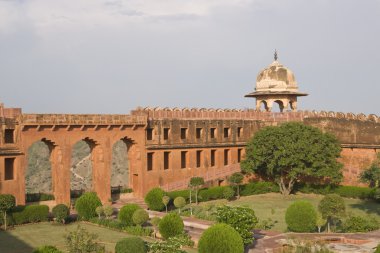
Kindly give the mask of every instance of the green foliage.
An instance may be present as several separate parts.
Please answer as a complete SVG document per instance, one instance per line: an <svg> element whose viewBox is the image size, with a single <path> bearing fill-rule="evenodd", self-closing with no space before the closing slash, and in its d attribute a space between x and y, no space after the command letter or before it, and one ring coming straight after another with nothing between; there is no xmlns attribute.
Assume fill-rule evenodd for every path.
<svg viewBox="0 0 380 253"><path fill-rule="evenodd" d="M165 206L162 201L162 199L165 194L165 192L160 188L153 188L153 189L149 191L145 197L145 202L148 206L150 210L158 211L162 211L165 207Z"/></svg>
<svg viewBox="0 0 380 253"><path fill-rule="evenodd" d="M373 193L373 199L377 201L378 202L380 202L380 188L377 188Z"/></svg>
<svg viewBox="0 0 380 253"><path fill-rule="evenodd" d="M79 219L84 220L88 220L91 218L96 216L96 211L95 211L97 207L102 205L100 200L96 194L97 193L91 192L87 192L77 199L75 203L75 208L78 214Z"/></svg>
<svg viewBox="0 0 380 253"><path fill-rule="evenodd" d="M118 220L108 219L99 219L95 217L88 220L92 223L94 223L104 227L110 228L115 230L124 231L132 235L141 236L149 236L153 233L152 229L148 227L134 226L129 226L122 222Z"/></svg>
<svg viewBox="0 0 380 253"><path fill-rule="evenodd" d="M237 187L237 193L238 199L240 196L240 186L244 178L244 176L243 174L239 172L237 172L233 173L228 179L228 182L232 185Z"/></svg>
<svg viewBox="0 0 380 253"><path fill-rule="evenodd" d="M225 189L224 187L223 193L223 197L228 200L232 200L233 199L235 195L235 191L230 187L226 187Z"/></svg>
<svg viewBox="0 0 380 253"><path fill-rule="evenodd" d="M169 213L163 217L159 223L159 231L163 238L165 239L182 234L184 230L184 224L181 218L178 214L174 213Z"/></svg>
<svg viewBox="0 0 380 253"><path fill-rule="evenodd" d="M338 195L336 194L328 194L321 200L318 206L318 208L321 213L323 218L327 219L328 225L328 227L331 223L335 224L334 223L339 220L345 216L345 206L344 199Z"/></svg>
<svg viewBox="0 0 380 253"><path fill-rule="evenodd" d="M360 179L361 181L369 184L371 188L372 187L379 187L380 177L380 153L379 153L377 158L371 165L367 170L363 171L360 175Z"/></svg>
<svg viewBox="0 0 380 253"><path fill-rule="evenodd" d="M334 189L334 193L335 193L341 196L341 197L350 198L369 199L373 198L374 190L370 188L366 187L348 186L339 186Z"/></svg>
<svg viewBox="0 0 380 253"><path fill-rule="evenodd" d="M10 210L14 207L15 207L15 198L13 195L7 194L0 194L0 214L4 215L3 216L3 221L5 230L7 230L7 226L8 222L7 213Z"/></svg>
<svg viewBox="0 0 380 253"><path fill-rule="evenodd" d="M50 245L45 245L47 246L42 246L37 249L32 252L34 253L61 253L63 252L59 250L55 247Z"/></svg>
<svg viewBox="0 0 380 253"><path fill-rule="evenodd" d="M170 197L165 195L164 197L163 195L162 201L165 206L166 210L167 213L167 207L170 201Z"/></svg>
<svg viewBox="0 0 380 253"><path fill-rule="evenodd" d="M181 190L169 192L167 194L172 200L176 199L178 197L183 197L187 202L188 200L190 195L190 191L186 189L187 190Z"/></svg>
<svg viewBox="0 0 380 253"><path fill-rule="evenodd" d="M314 232L316 227L317 212L316 211L312 204L307 201L299 200L301 201L296 201L290 205L286 211L285 219L287 224L290 231L297 232Z"/></svg>
<svg viewBox="0 0 380 253"><path fill-rule="evenodd" d="M270 218L266 219L260 219L255 227L257 229L268 230L272 229L277 222L276 220L273 220Z"/></svg>
<svg viewBox="0 0 380 253"><path fill-rule="evenodd" d="M95 234L90 233L85 229L81 227L78 225L76 230L68 233L65 237L65 240L67 248L69 253L104 253L105 249L103 245L98 244L95 240L99 237Z"/></svg>
<svg viewBox="0 0 380 253"><path fill-rule="evenodd" d="M156 241L152 243L149 244L149 253L185 253L187 252L181 249L184 246L190 246L190 247L194 246L194 242L191 239L187 234L183 233L183 234L171 237L165 241Z"/></svg>
<svg viewBox="0 0 380 253"><path fill-rule="evenodd" d="M260 194L268 193L273 192L279 192L279 185L272 182L260 181L258 182L253 182L242 186L241 194L242 196L246 196Z"/></svg>
<svg viewBox="0 0 380 253"><path fill-rule="evenodd" d="M378 244L374 253L380 253L380 244Z"/></svg>
<svg viewBox="0 0 380 253"><path fill-rule="evenodd" d="M203 232L199 241L198 246L198 253L239 253L244 252L244 246L243 241L239 234L236 230L230 226L226 224L217 224L212 226Z"/></svg>
<svg viewBox="0 0 380 253"><path fill-rule="evenodd" d="M53 206L52 212L54 216L56 219L56 221L64 224L70 213L70 211L68 207L66 205L62 204L59 204L54 207Z"/></svg>
<svg viewBox="0 0 380 253"><path fill-rule="evenodd" d="M27 193L26 196L26 202L34 202L45 201L54 200L55 198L53 194L39 193Z"/></svg>
<svg viewBox="0 0 380 253"><path fill-rule="evenodd" d="M147 251L147 247L142 239L138 237L127 237L129 238L125 238L117 242L115 248L115 253L146 253Z"/></svg>
<svg viewBox="0 0 380 253"><path fill-rule="evenodd" d="M279 184L281 193L286 195L291 192L296 181L301 180L306 177L318 182L328 178L331 183L339 183L343 178L341 170L342 166L337 160L340 155L341 149L340 145L335 136L323 132L317 128L294 122L290 122L277 126L272 126L266 127L259 131L254 136L249 142L246 149L246 159L242 161L241 166L243 171L250 173L252 172L262 177L275 182Z"/></svg>
<svg viewBox="0 0 380 253"><path fill-rule="evenodd" d="M104 211L103 206L100 206L96 207L95 211L98 216L99 220L101 217L104 213Z"/></svg>
<svg viewBox="0 0 380 253"><path fill-rule="evenodd" d="M159 217L154 217L152 218L151 218L150 222L153 226L158 227L159 223L161 220L161 218Z"/></svg>
<svg viewBox="0 0 380 253"><path fill-rule="evenodd" d="M149 220L149 216L148 212L143 209L137 209L133 214L132 219L134 224L141 226L142 225Z"/></svg>
<svg viewBox="0 0 380 253"><path fill-rule="evenodd" d="M317 212L316 226L317 226L319 234L321 232L321 228L326 224L327 220L323 218L321 213L319 212Z"/></svg>
<svg viewBox="0 0 380 253"><path fill-rule="evenodd" d="M224 197L224 189L228 186L214 186L216 187L205 188L200 190L199 193L199 197L202 201L206 201L219 199L223 199Z"/></svg>
<svg viewBox="0 0 380 253"><path fill-rule="evenodd" d="M196 202L198 205L198 194L199 188L205 184L203 177L192 177L190 180L189 185L191 189L195 189L195 196Z"/></svg>
<svg viewBox="0 0 380 253"><path fill-rule="evenodd" d="M349 217L349 218L344 221L342 228L343 232L348 232L352 233L359 232L367 232L376 230L380 228L379 223L376 218L372 217L352 216Z"/></svg>
<svg viewBox="0 0 380 253"><path fill-rule="evenodd" d="M139 205L135 204L125 204L120 210L118 215L118 219L122 222L123 222L127 225L133 225L133 221L132 217L136 210L141 209L141 208Z"/></svg>
<svg viewBox="0 0 380 253"><path fill-rule="evenodd" d="M109 205L105 205L104 207L103 205L103 210L104 214L108 220L108 217L109 219L111 215L112 217L113 211L114 213L113 207Z"/></svg>
<svg viewBox="0 0 380 253"><path fill-rule="evenodd" d="M223 206L217 208L216 213L218 223L224 223L229 225L237 231L241 237L245 245L251 244L253 241L253 233L252 231L258 222L258 220L255 215L255 212L251 209L247 207L237 207Z"/></svg>
<svg viewBox="0 0 380 253"><path fill-rule="evenodd" d="M174 198L174 203L173 201L175 207L179 209L179 212L181 212L181 209L186 205L186 201L185 198L184 198L180 196L178 197L175 199Z"/></svg>

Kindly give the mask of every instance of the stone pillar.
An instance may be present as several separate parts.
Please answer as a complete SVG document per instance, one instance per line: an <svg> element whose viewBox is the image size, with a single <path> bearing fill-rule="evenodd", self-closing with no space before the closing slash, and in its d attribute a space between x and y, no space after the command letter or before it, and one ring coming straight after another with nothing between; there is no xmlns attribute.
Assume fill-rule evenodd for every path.
<svg viewBox="0 0 380 253"><path fill-rule="evenodd" d="M55 195L56 204L63 204L70 205L70 190L71 170L70 172L71 164L71 156L72 148L70 144L65 144L62 146L56 146L52 149L51 154L52 185L53 191L54 197Z"/></svg>
<svg viewBox="0 0 380 253"><path fill-rule="evenodd" d="M17 188L17 192L13 193L9 193L14 195L16 199L16 204L19 205L25 205L26 201L26 192L25 177L27 162L27 157L26 155L22 155L17 157L16 158L14 166L14 173L16 176L15 182L18 184Z"/></svg>
<svg viewBox="0 0 380 253"><path fill-rule="evenodd" d="M103 204L108 203L111 196L111 169L112 160L111 162L112 151L112 147L110 147L109 142L105 143L98 144L93 147L91 156L92 158L93 188L102 202Z"/></svg>

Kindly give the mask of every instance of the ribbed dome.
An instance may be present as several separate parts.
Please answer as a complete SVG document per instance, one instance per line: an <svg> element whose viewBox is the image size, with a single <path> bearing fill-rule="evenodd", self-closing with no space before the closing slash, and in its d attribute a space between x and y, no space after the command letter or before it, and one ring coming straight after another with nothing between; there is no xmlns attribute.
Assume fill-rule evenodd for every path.
<svg viewBox="0 0 380 253"><path fill-rule="evenodd" d="M273 92L280 91L287 91L298 92L298 87L293 72L284 66L276 60L266 68L259 73L257 77L255 90L259 92L262 91L269 91Z"/></svg>

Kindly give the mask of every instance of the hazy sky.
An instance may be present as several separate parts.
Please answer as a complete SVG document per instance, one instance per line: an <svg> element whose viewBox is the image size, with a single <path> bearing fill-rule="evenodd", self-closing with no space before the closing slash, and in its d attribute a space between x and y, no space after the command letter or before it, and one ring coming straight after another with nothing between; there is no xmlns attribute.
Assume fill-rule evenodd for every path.
<svg viewBox="0 0 380 253"><path fill-rule="evenodd" d="M380 115L380 0L219 0L23 0L0 0L0 100L8 107L22 107L24 112L55 113L126 113L138 106L236 108L254 107L254 99L244 98L245 94L253 91L257 73L272 62L274 48L278 49L280 62L294 71L301 91L311 94L299 100L299 109L338 111Z"/></svg>

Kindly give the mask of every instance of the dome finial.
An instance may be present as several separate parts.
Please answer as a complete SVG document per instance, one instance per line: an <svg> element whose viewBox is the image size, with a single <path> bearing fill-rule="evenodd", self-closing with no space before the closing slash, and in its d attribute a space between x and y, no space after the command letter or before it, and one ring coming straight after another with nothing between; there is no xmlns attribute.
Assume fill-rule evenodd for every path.
<svg viewBox="0 0 380 253"><path fill-rule="evenodd" d="M274 59L276 62L278 58L278 54L276 49L275 50L274 55Z"/></svg>

